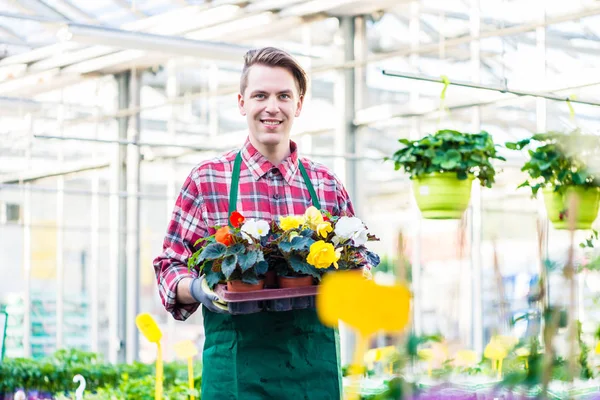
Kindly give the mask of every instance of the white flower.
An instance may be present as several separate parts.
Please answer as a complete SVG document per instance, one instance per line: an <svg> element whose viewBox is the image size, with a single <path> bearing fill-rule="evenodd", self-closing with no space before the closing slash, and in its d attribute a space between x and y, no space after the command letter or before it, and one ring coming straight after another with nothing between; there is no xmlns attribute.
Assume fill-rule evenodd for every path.
<svg viewBox="0 0 600 400"><path fill-rule="evenodd" d="M245 222L241 228L242 235L247 239L251 237L257 240L260 240L260 238L265 236L269 233L270 227L268 222L264 220L258 220L250 219Z"/></svg>
<svg viewBox="0 0 600 400"><path fill-rule="evenodd" d="M357 232L353 235L352 239L355 245L358 246L364 245L367 243L368 239L368 232L366 228L363 228L363 229Z"/></svg>
<svg viewBox="0 0 600 400"><path fill-rule="evenodd" d="M356 217L349 217L343 216L337 221L334 232L339 238L341 242L348 240L353 240L354 245L358 246L366 244L368 237L367 236L368 232L362 221Z"/></svg>

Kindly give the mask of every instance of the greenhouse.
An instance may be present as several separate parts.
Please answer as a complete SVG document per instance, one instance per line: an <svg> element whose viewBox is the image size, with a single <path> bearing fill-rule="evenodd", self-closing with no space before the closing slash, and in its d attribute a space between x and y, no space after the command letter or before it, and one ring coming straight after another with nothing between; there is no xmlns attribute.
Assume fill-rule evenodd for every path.
<svg viewBox="0 0 600 400"><path fill-rule="evenodd" d="M597 217L600 200L600 1L594 0L153 0L0 0L0 399L393 399L600 399L600 242Z"/></svg>

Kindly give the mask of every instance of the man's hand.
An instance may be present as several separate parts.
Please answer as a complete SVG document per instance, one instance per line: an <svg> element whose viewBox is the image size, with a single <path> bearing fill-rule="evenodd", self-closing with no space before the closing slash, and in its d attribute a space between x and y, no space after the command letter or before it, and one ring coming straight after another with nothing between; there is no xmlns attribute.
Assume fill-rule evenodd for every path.
<svg viewBox="0 0 600 400"><path fill-rule="evenodd" d="M209 310L216 313L228 313L228 308L225 302L222 301L208 286L205 281L205 277L204 275L198 278L194 278L190 283L189 290L192 297L203 305Z"/></svg>

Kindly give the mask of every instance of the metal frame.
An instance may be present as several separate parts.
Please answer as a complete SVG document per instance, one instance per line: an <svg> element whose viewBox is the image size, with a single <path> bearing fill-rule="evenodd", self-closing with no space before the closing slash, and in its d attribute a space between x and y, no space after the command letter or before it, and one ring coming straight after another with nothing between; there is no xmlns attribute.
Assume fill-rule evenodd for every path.
<svg viewBox="0 0 600 400"><path fill-rule="evenodd" d="M499 86L487 85L476 83L450 80L449 84L453 86L458 86L476 89L485 90L503 93L512 94L519 96L528 96L532 97L558 101L564 101L578 104L582 104L596 106L600 106L598 102L575 99L571 99L568 97L560 96L549 93L543 93L521 90L504 88ZM430 76L401 72L382 70L383 75L414 80L431 82L444 83L443 79ZM543 29L542 27L537 29Z"/></svg>

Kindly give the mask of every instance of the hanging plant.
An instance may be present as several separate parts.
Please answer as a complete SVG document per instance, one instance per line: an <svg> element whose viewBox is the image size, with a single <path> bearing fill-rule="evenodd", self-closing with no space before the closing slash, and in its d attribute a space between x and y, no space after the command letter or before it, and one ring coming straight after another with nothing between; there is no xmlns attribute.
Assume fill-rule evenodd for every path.
<svg viewBox="0 0 600 400"><path fill-rule="evenodd" d="M600 181L596 172L590 170L589 165L591 160L599 156L600 142L600 136L582 134L578 129L568 134L553 132L536 134L529 138L516 142L507 142L506 147L513 150L522 150L529 147L528 152L529 158L520 170L528 174L529 178L517 187L529 187L534 198L541 189L549 218L556 229L569 229L569 213L574 212L574 229L590 229L598 213L598 206L600 199ZM576 209L569 210L571 195L575 196Z"/></svg>
<svg viewBox="0 0 600 400"><path fill-rule="evenodd" d="M399 141L404 147L395 152L390 159L394 162L395 170L402 170L410 175L412 180L416 199L424 218L443 219L454 219L461 218L464 211L467 207L470 199L471 185L473 180L478 180L481 186L491 188L495 180L496 169L492 163L493 159L505 161L497 152L497 147L494 143L491 135L484 131L473 134L465 133L453 130L440 130L434 134L426 136L418 140L400 139Z"/></svg>

